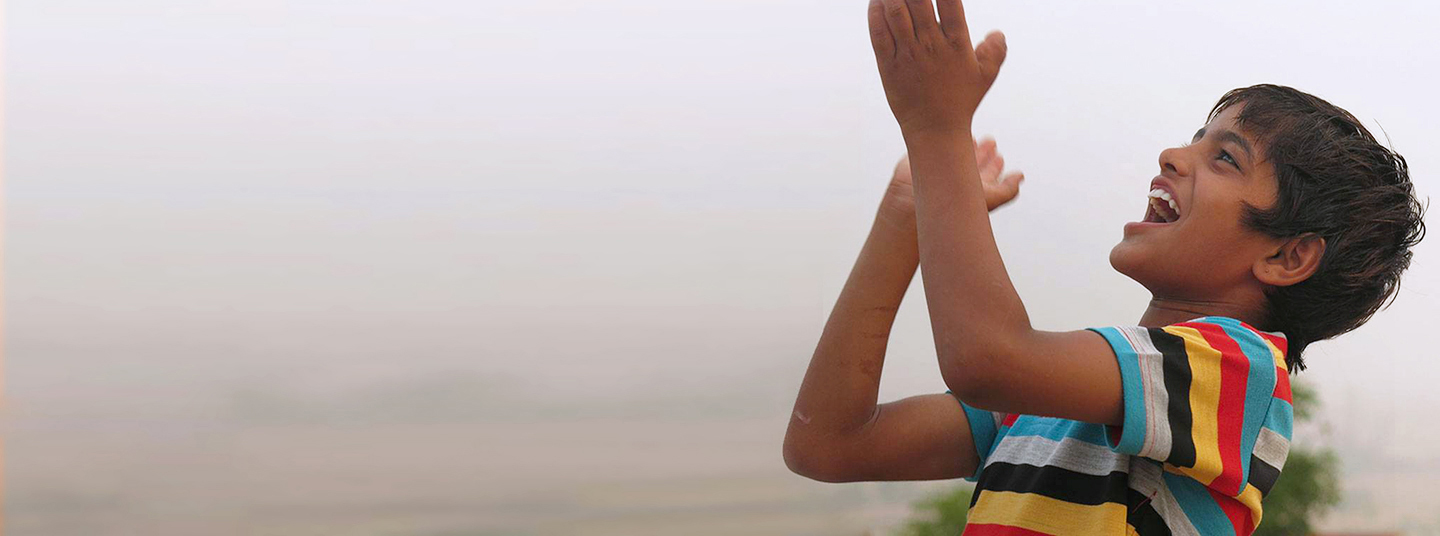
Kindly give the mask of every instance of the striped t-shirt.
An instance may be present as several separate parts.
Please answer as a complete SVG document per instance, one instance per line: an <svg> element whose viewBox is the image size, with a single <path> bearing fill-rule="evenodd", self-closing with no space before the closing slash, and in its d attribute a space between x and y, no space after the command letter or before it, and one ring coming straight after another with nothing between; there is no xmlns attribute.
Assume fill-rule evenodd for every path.
<svg viewBox="0 0 1440 536"><path fill-rule="evenodd" d="M1095 328L1114 349L1122 376L1124 421L1119 428L1064 419L988 412L965 405L981 468L971 480L977 483L964 536L1005 535L1250 535L1261 520L1261 500L1279 476L1289 449L1293 411L1285 360L1286 341L1283 335L1259 331L1233 318L1206 317L1160 328L1126 327Z"/></svg>

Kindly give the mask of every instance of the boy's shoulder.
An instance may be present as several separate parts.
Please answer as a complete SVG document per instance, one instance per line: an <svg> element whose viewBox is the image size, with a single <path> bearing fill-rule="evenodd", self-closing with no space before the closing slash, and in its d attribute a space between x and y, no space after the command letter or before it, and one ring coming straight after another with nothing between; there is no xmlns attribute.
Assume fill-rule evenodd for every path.
<svg viewBox="0 0 1440 536"><path fill-rule="evenodd" d="M1091 329L1103 335L1115 349L1122 376L1124 415L1121 425L1096 424L1052 417L983 412L966 406L982 469L975 477L978 498L971 515L994 524L1028 527L1031 516L1005 516L1002 512L1038 512L1062 503L1069 514L1066 522L1077 533L1095 533L1094 527L1151 524L1188 528L1187 533L1209 533L1196 527L1218 527L1239 519L1235 526L1254 529L1250 521L1261 517L1260 501L1272 488L1287 458L1292 417L1282 335L1265 332L1232 317L1208 316L1160 327L1122 326Z"/></svg>
<svg viewBox="0 0 1440 536"><path fill-rule="evenodd" d="M1188 361L1237 360L1257 365L1273 362L1281 376L1289 372L1286 362L1287 340L1283 333L1264 331L1235 318L1223 316L1203 316L1161 327L1119 326L1089 328L1104 337L1115 351L1123 366L1129 360L1142 360L1146 357L1166 357Z"/></svg>

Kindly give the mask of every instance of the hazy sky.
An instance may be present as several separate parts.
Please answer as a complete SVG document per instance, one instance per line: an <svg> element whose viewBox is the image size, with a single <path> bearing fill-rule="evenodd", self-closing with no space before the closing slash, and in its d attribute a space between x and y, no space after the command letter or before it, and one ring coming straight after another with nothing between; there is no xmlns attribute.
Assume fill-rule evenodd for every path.
<svg viewBox="0 0 1440 536"><path fill-rule="evenodd" d="M128 489L111 467L146 468L142 445L161 431L205 426L351 432L433 423L476 428L530 422L626 422L648 438L744 420L766 470L781 473L778 444L793 393L903 145L881 94L859 1L594 2L45 0L10 2L6 13L6 384L15 435L8 450L12 497L23 500L65 464L55 445L104 445L115 462L94 462L85 478ZM966 6L974 30L1005 29L1010 57L977 117L977 134L996 136L1008 162L1028 176L1018 202L994 214L997 238L1032 319L1042 328L1069 329L1135 322L1148 295L1106 263L1123 223L1140 218L1159 150L1187 142L1223 91L1264 81L1296 86L1346 107L1407 158L1419 194L1440 192L1440 116L1433 101L1440 68L1432 31L1440 12L1426 3L1312 3L974 2ZM1328 441L1344 451L1356 479L1419 466L1440 475L1432 418L1440 409L1436 363L1424 337L1440 318L1440 248L1433 237L1420 246L1396 303L1354 334L1310 349L1306 374L1328 402ZM894 332L882 397L942 390L917 279ZM1413 525L1440 521L1422 499L1392 517ZM555 447L555 455L604 467L604 454ZM509 465L543 470L513 439ZM69 511L19 510L39 527ZM95 519L127 519L127 506ZM426 456L397 447L389 456ZM182 458L189 441L170 441Z"/></svg>

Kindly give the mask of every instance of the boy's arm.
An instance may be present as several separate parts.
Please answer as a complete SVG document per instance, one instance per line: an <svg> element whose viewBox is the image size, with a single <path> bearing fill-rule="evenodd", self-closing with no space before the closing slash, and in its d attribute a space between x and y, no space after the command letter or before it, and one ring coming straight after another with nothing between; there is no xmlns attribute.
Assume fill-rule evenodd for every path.
<svg viewBox="0 0 1440 536"><path fill-rule="evenodd" d="M888 338L899 305L919 264L911 170L908 158L903 158L897 167L865 245L825 329L804 380L785 439L785 461L796 473L826 481L939 479L971 476L978 461L967 416L954 396L947 394L923 395L885 404L875 405ZM988 209L998 208L1015 198L1024 175L1018 172L1003 174L1004 160L992 139L975 146Z"/></svg>
<svg viewBox="0 0 1440 536"><path fill-rule="evenodd" d="M827 323L801 386L784 440L784 459L790 470L813 479L831 482L871 480L916 480L953 478L972 475L977 461L966 416L958 401L946 394L923 395L877 406L878 389L889 335L899 306L919 263L913 215L882 208Z"/></svg>
<svg viewBox="0 0 1440 536"><path fill-rule="evenodd" d="M922 275L941 369L947 385L969 404L989 410L1061 417L1096 423L1121 424L1122 412L1120 375L1113 351L1100 335L1085 331L1052 333L1035 330L1007 274L992 233L969 133L975 109L997 75L1006 50L1002 34L994 34L972 49L960 0L939 0L939 23L930 0L871 0L869 16L872 40L887 96L909 148L915 184Z"/></svg>

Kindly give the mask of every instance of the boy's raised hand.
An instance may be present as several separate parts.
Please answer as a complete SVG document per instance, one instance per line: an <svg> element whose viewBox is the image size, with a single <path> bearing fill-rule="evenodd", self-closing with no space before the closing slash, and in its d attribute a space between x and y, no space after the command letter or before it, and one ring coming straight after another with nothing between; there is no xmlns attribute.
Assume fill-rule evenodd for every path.
<svg viewBox="0 0 1440 536"><path fill-rule="evenodd" d="M1023 173L1016 171L1003 174L1005 161L1003 156L998 150L995 140L988 138L975 144L976 163L979 170L988 210L992 211L1012 201L1018 194L1021 183L1024 179ZM882 206L890 220L913 226L915 219L915 203L912 173L908 154L897 163Z"/></svg>
<svg viewBox="0 0 1440 536"><path fill-rule="evenodd" d="M868 13L870 34L888 101L904 135L935 131L950 132L961 130L968 132L975 110L995 79L1007 53L1003 33L993 32L978 46L972 48L961 0L938 0L939 22L931 0L870 0Z"/></svg>

